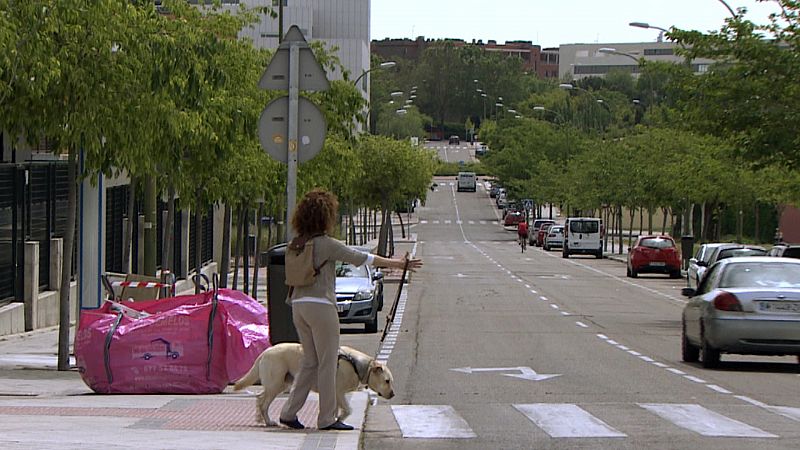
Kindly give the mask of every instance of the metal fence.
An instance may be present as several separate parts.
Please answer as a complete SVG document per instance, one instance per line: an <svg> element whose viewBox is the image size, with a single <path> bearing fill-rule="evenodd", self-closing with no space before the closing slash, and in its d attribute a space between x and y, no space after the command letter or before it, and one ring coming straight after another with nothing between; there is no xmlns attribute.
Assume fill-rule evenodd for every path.
<svg viewBox="0 0 800 450"><path fill-rule="evenodd" d="M53 237L63 237L66 226L68 185L67 176L67 163L62 161L50 161L46 162L29 162L18 164L0 164L0 300L22 300L22 281L24 272L24 241L39 241L39 287L46 287L49 282L50 258L50 242Z"/></svg>

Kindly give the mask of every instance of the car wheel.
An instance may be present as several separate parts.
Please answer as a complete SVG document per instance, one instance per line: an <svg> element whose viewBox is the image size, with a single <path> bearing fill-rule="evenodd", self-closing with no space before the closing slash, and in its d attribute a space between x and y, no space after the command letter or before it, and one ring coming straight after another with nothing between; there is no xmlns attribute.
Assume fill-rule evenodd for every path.
<svg viewBox="0 0 800 450"><path fill-rule="evenodd" d="M569 252L565 247L562 251L562 258L569 258Z"/></svg>
<svg viewBox="0 0 800 450"><path fill-rule="evenodd" d="M690 343L686 335L686 326L683 322L682 329L682 344L681 348L682 354L682 360L685 362L698 362L700 355L700 348Z"/></svg>
<svg viewBox="0 0 800 450"><path fill-rule="evenodd" d="M630 277L632 278L636 278L638 277L638 273L635 269L631 268L630 271Z"/></svg>
<svg viewBox="0 0 800 450"><path fill-rule="evenodd" d="M632 273L630 267L631 266L626 266L626 276L630 278L632 278Z"/></svg>
<svg viewBox="0 0 800 450"><path fill-rule="evenodd" d="M720 362L720 351L712 347L705 338L702 339L701 354L702 364L704 368L714 368L718 366Z"/></svg>
<svg viewBox="0 0 800 450"><path fill-rule="evenodd" d="M602 249L600 250L598 250L598 251L595 256L596 256L596 259L603 259L603 253Z"/></svg>
<svg viewBox="0 0 800 450"><path fill-rule="evenodd" d="M364 329L365 333L376 333L378 330L378 322L377 311L375 315L371 320L365 322L365 325Z"/></svg>
<svg viewBox="0 0 800 450"><path fill-rule="evenodd" d="M544 245L543 248L545 251L549 251L550 249L550 247L546 245Z"/></svg>

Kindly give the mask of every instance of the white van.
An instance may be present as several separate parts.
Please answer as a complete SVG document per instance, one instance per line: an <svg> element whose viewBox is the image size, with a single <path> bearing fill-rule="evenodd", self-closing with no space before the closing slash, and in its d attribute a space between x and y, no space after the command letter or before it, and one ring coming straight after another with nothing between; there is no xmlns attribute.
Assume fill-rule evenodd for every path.
<svg viewBox="0 0 800 450"><path fill-rule="evenodd" d="M457 179L457 191L460 192L465 191L476 192L476 174L473 172L459 172Z"/></svg>
<svg viewBox="0 0 800 450"><path fill-rule="evenodd" d="M603 259L603 236L604 232L602 220L598 218L567 218L564 227L564 242L562 250L562 258L568 258L572 254L590 254L595 255L597 259Z"/></svg>

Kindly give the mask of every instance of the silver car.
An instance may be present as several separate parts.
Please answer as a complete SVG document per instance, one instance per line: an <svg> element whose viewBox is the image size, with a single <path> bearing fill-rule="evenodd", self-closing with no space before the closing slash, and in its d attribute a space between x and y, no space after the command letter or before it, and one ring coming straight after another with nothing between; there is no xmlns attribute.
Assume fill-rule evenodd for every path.
<svg viewBox="0 0 800 450"><path fill-rule="evenodd" d="M687 271L687 276L688 286L696 289L702 279L705 272L711 265L720 260L732 257L743 256L761 256L766 255L767 251L764 247L759 246L734 243L711 243L702 245L695 256L689 260L689 265Z"/></svg>
<svg viewBox="0 0 800 450"><path fill-rule="evenodd" d="M682 359L687 362L702 360L702 365L707 368L718 366L721 353L772 355L797 355L800 363L800 259L753 256L755 257L734 257L717 262L707 270L697 289L683 288L682 294L690 298L682 312Z"/></svg>
<svg viewBox="0 0 800 450"><path fill-rule="evenodd" d="M365 332L372 333L378 332L378 313L383 307L383 273L367 265L357 266L347 263L336 261L336 286L335 290L337 303L337 309L340 323L364 323Z"/></svg>
<svg viewBox="0 0 800 450"><path fill-rule="evenodd" d="M543 247L544 250L548 251L552 248L557 247L563 247L564 237L564 225L552 225L544 238Z"/></svg>

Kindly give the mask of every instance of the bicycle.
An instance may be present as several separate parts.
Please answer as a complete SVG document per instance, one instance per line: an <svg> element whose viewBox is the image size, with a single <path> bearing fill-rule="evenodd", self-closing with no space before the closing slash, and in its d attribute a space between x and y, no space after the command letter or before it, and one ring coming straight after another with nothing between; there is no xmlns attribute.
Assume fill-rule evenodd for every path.
<svg viewBox="0 0 800 450"><path fill-rule="evenodd" d="M521 253L524 253L525 250L527 245L527 237L522 235L519 235L518 237L520 248L521 246Z"/></svg>

